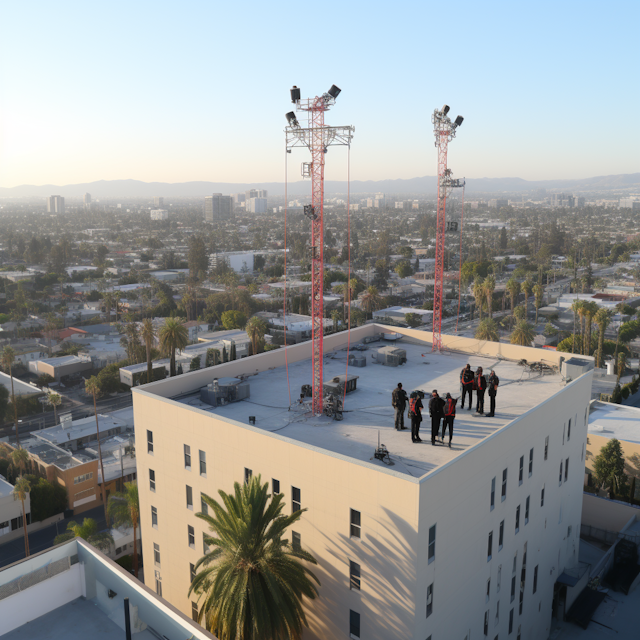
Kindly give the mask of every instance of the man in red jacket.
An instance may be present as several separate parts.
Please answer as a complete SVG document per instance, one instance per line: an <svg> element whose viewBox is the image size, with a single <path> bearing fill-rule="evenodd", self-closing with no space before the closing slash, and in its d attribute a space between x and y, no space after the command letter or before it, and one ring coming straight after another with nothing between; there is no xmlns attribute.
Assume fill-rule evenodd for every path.
<svg viewBox="0 0 640 640"><path fill-rule="evenodd" d="M449 428L449 440L448 445L451 449L451 444L454 421L456 413L456 404L458 399L451 397L450 393L447 393L445 397L444 414L444 418L442 430L442 437L441 439L443 443L447 428Z"/></svg>

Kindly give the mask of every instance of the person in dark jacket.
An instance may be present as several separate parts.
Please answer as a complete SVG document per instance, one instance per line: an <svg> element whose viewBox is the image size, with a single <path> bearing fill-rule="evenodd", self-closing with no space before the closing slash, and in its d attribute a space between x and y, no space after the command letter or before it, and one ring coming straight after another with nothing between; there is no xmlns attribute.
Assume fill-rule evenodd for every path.
<svg viewBox="0 0 640 640"><path fill-rule="evenodd" d="M471 369L470 364L467 363L465 367L461 370L460 379L462 390L462 397L461 408L464 409L465 400L467 393L469 396L469 404L468 409L471 410L472 406L472 397L474 378L474 374Z"/></svg>
<svg viewBox="0 0 640 640"><path fill-rule="evenodd" d="M494 370L491 370L488 382L488 392L490 400L490 412L486 415L489 417L494 417L495 413L495 401L497 393L497 389L499 385L499 379Z"/></svg>
<svg viewBox="0 0 640 640"><path fill-rule="evenodd" d="M447 393L445 397L444 412L444 417L442 429L442 441L444 444L444 439L448 426L449 430L449 440L448 445L451 449L451 444L454 421L456 413L456 404L458 399L451 397L450 393Z"/></svg>
<svg viewBox="0 0 640 640"><path fill-rule="evenodd" d="M420 391L415 391L411 393L409 401L409 415L411 419L411 430L412 442L416 443L423 442L419 436L420 424L422 420L421 410L423 408L422 398L424 394Z"/></svg>
<svg viewBox="0 0 640 640"><path fill-rule="evenodd" d="M444 400L439 396L437 390L433 390L429 405L429 409L431 420L431 444L435 446L435 441L439 434L440 422L443 415Z"/></svg>
<svg viewBox="0 0 640 640"><path fill-rule="evenodd" d="M402 383L398 383L397 388L392 391L392 405L395 410L395 429L400 430L407 429L404 425L404 413L407 402L407 395L402 387Z"/></svg>
<svg viewBox="0 0 640 640"><path fill-rule="evenodd" d="M475 384L477 400L477 407L476 412L481 415L484 415L484 399L485 393L487 386L487 381L483 373L482 367L478 367L475 378Z"/></svg>

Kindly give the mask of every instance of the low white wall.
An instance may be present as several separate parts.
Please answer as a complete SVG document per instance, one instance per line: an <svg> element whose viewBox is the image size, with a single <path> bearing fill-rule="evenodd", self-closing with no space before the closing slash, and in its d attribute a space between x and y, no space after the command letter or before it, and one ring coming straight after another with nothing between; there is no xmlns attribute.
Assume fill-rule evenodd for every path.
<svg viewBox="0 0 640 640"><path fill-rule="evenodd" d="M78 563L66 571L35 585L24 591L20 592L0 601L0 636L9 632L66 604L84 595L84 576L83 567Z"/></svg>
<svg viewBox="0 0 640 640"><path fill-rule="evenodd" d="M55 523L64 519L64 513L59 513L49 518L39 522L32 522L27 528L29 536L32 533L47 527ZM5 536L0 536L0 545L10 542L16 539L24 537L24 533L22 528L21 528L4 535Z"/></svg>
<svg viewBox="0 0 640 640"><path fill-rule="evenodd" d="M625 526L632 517L640 518L640 507L614 501L589 494L584 492L583 496L582 517L582 524L591 526L609 531L618 532Z"/></svg>

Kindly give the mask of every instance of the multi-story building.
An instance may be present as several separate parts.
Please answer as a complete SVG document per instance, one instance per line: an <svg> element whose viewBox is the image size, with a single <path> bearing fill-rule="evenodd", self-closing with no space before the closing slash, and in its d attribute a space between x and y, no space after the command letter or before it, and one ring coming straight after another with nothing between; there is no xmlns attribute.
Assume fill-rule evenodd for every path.
<svg viewBox="0 0 640 640"><path fill-rule="evenodd" d="M48 196L47 203L47 212L50 213L65 214L65 202L64 198L58 195Z"/></svg>
<svg viewBox="0 0 640 640"><path fill-rule="evenodd" d="M259 197L253 197L246 200L246 208L247 212L254 213L267 213L267 198Z"/></svg>
<svg viewBox="0 0 640 640"><path fill-rule="evenodd" d="M150 211L150 216L151 220L161 221L168 220L169 215L168 210L157 209Z"/></svg>
<svg viewBox="0 0 640 640"><path fill-rule="evenodd" d="M499 209L510 206L509 205L509 203L508 199L491 199L488 203L489 208Z"/></svg>
<svg viewBox="0 0 640 640"><path fill-rule="evenodd" d="M311 568L320 580L319 598L304 605L310 626L304 639L361 638L368 640L491 637L537 640L549 637L553 615L561 615L583 587L567 574L577 567L592 359L583 358L569 375L560 375L561 353L444 335L445 353L432 353L429 332L371 324L351 331L351 347L359 344L366 359L359 358L357 388L346 395L344 421L310 416L308 399L298 400L298 385L311 383L311 342L296 345L281 349L133 389L143 548L157 550L164 560L145 564L147 587L162 579L164 597L187 615L198 603L187 595L194 566L204 553L205 523L195 515L203 509L202 493L217 499L217 490L233 491L233 486L259 474L274 492L284 494L287 512L308 509L290 533L292 543L312 552L319 564ZM394 430L391 391L401 381L407 392L417 389L458 395L460 370L467 364L495 370L500 379L495 417L480 417L459 407L451 447L439 442L431 446L426 409L421 443L412 444L409 432ZM325 336L325 380L346 374L347 332ZM211 406L211 394L200 394L216 378L243 387L242 398L250 394L251 403L233 402ZM384 333L405 356L385 360L388 349L377 354ZM545 375L523 367L522 361L537 362L542 357L550 367ZM390 454L381 461L373 456L381 441Z"/></svg>
<svg viewBox="0 0 640 640"><path fill-rule="evenodd" d="M23 528L23 519L22 504L20 500L16 500L13 494L14 486L0 476L0 542L4 542L3 536L8 535ZM24 502L27 525L31 523L30 495L28 492Z"/></svg>
<svg viewBox="0 0 640 640"><path fill-rule="evenodd" d="M158 209L162 209L164 205L164 199L163 197L155 196L154 199L154 206Z"/></svg>
<svg viewBox="0 0 640 640"><path fill-rule="evenodd" d="M253 198L267 198L268 194L268 190L254 189L250 189L245 192L245 202Z"/></svg>
<svg viewBox="0 0 640 640"><path fill-rule="evenodd" d="M83 199L83 205L85 210L90 210L91 208L92 203L91 194L89 193L85 193Z"/></svg>
<svg viewBox="0 0 640 640"><path fill-rule="evenodd" d="M631 197L629 198L621 198L619 202L619 208L625 208L635 210L640 210L640 200Z"/></svg>
<svg viewBox="0 0 640 640"><path fill-rule="evenodd" d="M205 197L205 204L204 217L206 222L217 222L215 221L230 219L233 213L233 202L231 196L225 196L221 194L212 194L214 195Z"/></svg>

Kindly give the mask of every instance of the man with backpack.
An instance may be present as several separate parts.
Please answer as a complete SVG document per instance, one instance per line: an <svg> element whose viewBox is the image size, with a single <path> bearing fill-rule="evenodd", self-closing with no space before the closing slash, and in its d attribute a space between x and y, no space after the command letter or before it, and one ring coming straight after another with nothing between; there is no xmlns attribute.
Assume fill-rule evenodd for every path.
<svg viewBox="0 0 640 640"><path fill-rule="evenodd" d="M441 419L443 416L443 412L444 402L438 394L437 390L433 390L429 405L429 409L431 420L431 444L435 446L435 441L439 434L440 424Z"/></svg>
<svg viewBox="0 0 640 640"><path fill-rule="evenodd" d="M424 395L421 391L416 390L411 393L409 401L409 415L411 419L411 428L412 442L416 443L423 442L419 436L420 424L422 420L421 409L423 408L422 399Z"/></svg>
<svg viewBox="0 0 640 640"><path fill-rule="evenodd" d="M392 391L392 405L395 410L395 430L403 430L407 428L404 425L404 412L407 402L407 395L402 387L402 383L398 383L397 387Z"/></svg>
<svg viewBox="0 0 640 640"><path fill-rule="evenodd" d="M456 404L458 399L451 397L450 393L447 393L445 397L444 416L441 441L444 443L444 439L448 426L449 430L449 440L448 445L451 449L451 444L454 421L456 413Z"/></svg>
<svg viewBox="0 0 640 640"><path fill-rule="evenodd" d="M467 393L469 397L469 404L468 409L471 410L472 406L472 396L474 380L474 374L468 362L462 370L460 375L460 379L462 390L462 398L461 407L463 410Z"/></svg>
<svg viewBox="0 0 640 640"><path fill-rule="evenodd" d="M477 399L477 407L476 412L481 415L484 415L484 399L485 393L487 386L487 381L483 373L482 367L478 367L475 378L475 384Z"/></svg>
<svg viewBox="0 0 640 640"><path fill-rule="evenodd" d="M491 370L488 382L488 392L490 400L490 411L487 417L494 417L495 413L495 401L497 393L497 389L499 385L499 379L494 370Z"/></svg>

